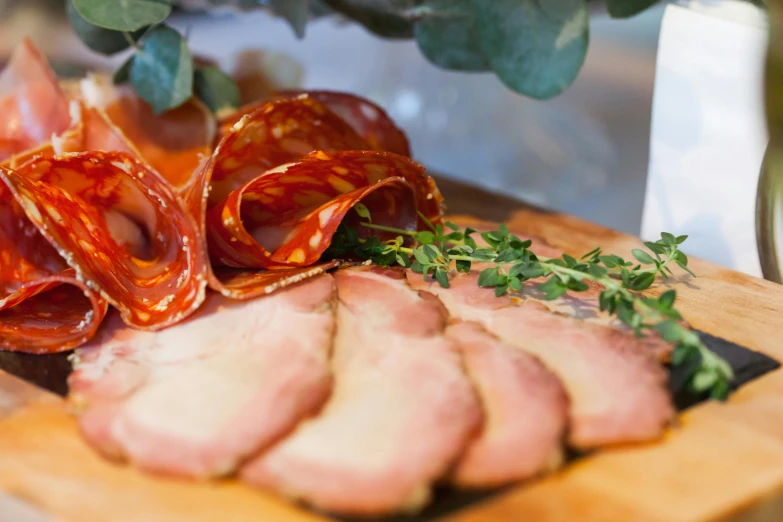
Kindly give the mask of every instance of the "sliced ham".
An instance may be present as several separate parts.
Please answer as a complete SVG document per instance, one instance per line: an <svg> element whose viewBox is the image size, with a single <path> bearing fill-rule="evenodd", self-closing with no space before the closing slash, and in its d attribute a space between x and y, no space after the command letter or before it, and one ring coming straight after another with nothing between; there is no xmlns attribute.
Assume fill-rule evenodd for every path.
<svg viewBox="0 0 783 522"><path fill-rule="evenodd" d="M336 389L319 416L302 423L293 434L243 468L240 475L246 483L273 490L327 511L355 515L376 515L416 510L428 500L432 483L446 472L478 429L482 416L480 405L468 379L463 372L455 343L443 335L448 315L434 296L411 291L401 271L367 268L338 271L335 276L338 292L338 326L332 363Z"/></svg>
<svg viewBox="0 0 783 522"><path fill-rule="evenodd" d="M571 402L568 442L575 448L585 450L612 444L645 441L659 437L672 419L673 409L666 385L666 374L643 340L637 339L632 333L554 313L539 303L531 300L519 303L517 298L506 296L496 299L493 289L477 287L478 273L460 274L451 280L451 289L444 289L436 283L424 280L417 274L408 273L414 288L425 289L438 295L453 317L468 321L476 321L505 342L537 357L562 380Z"/></svg>
<svg viewBox="0 0 783 522"><path fill-rule="evenodd" d="M567 425L568 399L559 379L542 365L536 358L497 339L476 323L462 322L448 327L447 336L456 342L462 352L467 373L475 385L485 411L485 419L481 435L472 442L460 459L451 477L452 482L461 487L473 488L498 486L514 481L528 478L554 469L563 462L562 446Z"/></svg>
<svg viewBox="0 0 783 522"><path fill-rule="evenodd" d="M76 352L74 372L70 378L71 400L82 409L79 426L89 442L109 456L126 458L142 468L156 472L193 477L217 476L232 472L241 460L265 447L292 429L301 418L315 411L329 395L331 381L328 357L334 331L334 284L331 275L322 275L268 296L244 302L230 301L213 293L199 312L188 320L157 333L127 329L115 314L94 341Z"/></svg>

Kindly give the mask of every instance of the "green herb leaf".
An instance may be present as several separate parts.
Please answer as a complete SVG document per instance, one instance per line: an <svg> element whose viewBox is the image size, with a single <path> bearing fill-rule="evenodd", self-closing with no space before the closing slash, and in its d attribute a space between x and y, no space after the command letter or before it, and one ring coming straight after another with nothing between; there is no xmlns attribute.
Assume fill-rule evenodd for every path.
<svg viewBox="0 0 783 522"><path fill-rule="evenodd" d="M237 86L231 77L219 70L217 67L210 66L199 68L195 71L194 84L196 95L215 113L224 109L237 108L240 104L240 92ZM369 211L363 204L357 203L354 207L359 215L371 222ZM366 214L359 213L359 205L360 206Z"/></svg>
<svg viewBox="0 0 783 522"><path fill-rule="evenodd" d="M136 55L130 67L130 78L136 92L152 106L154 112L158 114L181 105L192 96L193 82L193 61L186 42L178 32L166 26L158 26L145 37L143 47Z"/></svg>
<svg viewBox="0 0 783 522"><path fill-rule="evenodd" d="M664 254L666 250L665 246L655 242L645 242L644 245L653 252L660 255Z"/></svg>
<svg viewBox="0 0 783 522"><path fill-rule="evenodd" d="M507 276L500 274L498 268L489 268L482 271L479 276L478 282L478 286L483 287L492 287L500 285L506 284L507 280Z"/></svg>
<svg viewBox="0 0 783 522"><path fill-rule="evenodd" d="M688 235L679 235L681 236L677 236L675 239L676 244L682 244L688 237Z"/></svg>
<svg viewBox="0 0 783 522"><path fill-rule="evenodd" d="M684 264L680 261L679 260L675 260L678 266L690 274L691 276L696 277L696 274Z"/></svg>
<svg viewBox="0 0 783 522"><path fill-rule="evenodd" d="M165 20L171 12L172 6L167 0L73 0L73 6L80 16L87 22L95 26L116 31L136 31L150 25L159 23Z"/></svg>
<svg viewBox="0 0 783 522"><path fill-rule="evenodd" d="M445 223L446 227L452 230L453 231L459 231L460 229L461 228L457 225L449 221L446 221Z"/></svg>
<svg viewBox="0 0 783 522"><path fill-rule="evenodd" d="M568 288L558 277L551 277L544 283L537 286L539 290L545 293L545 299L549 300L553 300L564 294Z"/></svg>
<svg viewBox="0 0 783 522"><path fill-rule="evenodd" d="M413 249L412 253L413 253L415 260L419 263L423 265L429 264L430 262L429 256L422 250L417 248L418 249Z"/></svg>
<svg viewBox="0 0 783 522"><path fill-rule="evenodd" d="M470 271L471 267L471 263L470 261L462 260L457 260L456 263L456 270L459 272L467 273Z"/></svg>
<svg viewBox="0 0 783 522"><path fill-rule="evenodd" d="M446 271L438 267L435 272L435 278L442 288L449 288L449 280L448 275Z"/></svg>
<svg viewBox="0 0 783 522"><path fill-rule="evenodd" d="M646 264L654 264L654 259L647 253L639 249L633 249L632 252L633 256L641 263Z"/></svg>
<svg viewBox="0 0 783 522"><path fill-rule="evenodd" d="M424 244L432 244L435 240L435 236L432 232L428 231L421 231L416 234L415 238L419 243Z"/></svg>
<svg viewBox="0 0 783 522"><path fill-rule="evenodd" d="M671 234L666 232L662 232L661 234L661 238L663 242L667 245L671 247L675 247L676 245L676 237Z"/></svg>
<svg viewBox="0 0 783 522"><path fill-rule="evenodd" d="M650 287L653 283L655 279L655 274L651 272L644 272L635 277L630 283L629 288L637 291L642 290Z"/></svg>
<svg viewBox="0 0 783 522"><path fill-rule="evenodd" d="M665 309L671 309L675 301L676 297L676 290L671 289L664 292L658 299L660 306Z"/></svg>

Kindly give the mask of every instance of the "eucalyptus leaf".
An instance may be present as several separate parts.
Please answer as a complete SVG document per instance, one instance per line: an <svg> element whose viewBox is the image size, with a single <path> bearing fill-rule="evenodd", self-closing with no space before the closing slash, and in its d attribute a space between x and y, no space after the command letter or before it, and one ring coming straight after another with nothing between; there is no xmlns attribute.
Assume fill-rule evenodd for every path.
<svg viewBox="0 0 783 522"><path fill-rule="evenodd" d="M646 10L652 6L658 3L658 0L606 0L607 11L612 18L628 18L636 15Z"/></svg>
<svg viewBox="0 0 783 522"><path fill-rule="evenodd" d="M240 92L237 86L231 77L219 70L217 67L210 66L196 69L194 80L194 87L196 95L215 113L224 109L237 108L240 104ZM369 213L367 213L367 217L369 220ZM366 211L367 209L362 205Z"/></svg>
<svg viewBox="0 0 783 522"><path fill-rule="evenodd" d="M270 0L269 5L274 13L286 19L291 26L298 38L303 38L305 34L305 27L307 23L309 15L309 9L308 0Z"/></svg>
<svg viewBox="0 0 783 522"><path fill-rule="evenodd" d="M135 55L131 55L114 73L112 78L114 85L119 85L124 84L130 81L130 69L134 59Z"/></svg>
<svg viewBox="0 0 783 522"><path fill-rule="evenodd" d="M156 114L180 106L192 96L193 88L193 61L185 39L176 31L166 26L158 26L145 37L142 49L138 51L130 67L130 77L132 85L141 98L148 102Z"/></svg>
<svg viewBox="0 0 783 522"><path fill-rule="evenodd" d="M86 46L95 51L104 54L113 54L125 50L131 45L127 37L120 32L102 28L88 22L78 13L73 4L73 0L66 0L66 12L73 30L79 38ZM141 37L145 29L141 29L130 36L134 41Z"/></svg>
<svg viewBox="0 0 783 522"><path fill-rule="evenodd" d="M465 71L487 71L492 69L478 45L473 30L472 6L470 0L430 0L422 4L423 17L416 23L414 33L419 49L428 60L440 68Z"/></svg>
<svg viewBox="0 0 783 522"><path fill-rule="evenodd" d="M73 6L81 17L89 23L102 28L118 31L136 31L144 27L164 21L171 14L172 7L168 0L73 0Z"/></svg>
<svg viewBox="0 0 783 522"><path fill-rule="evenodd" d="M414 37L414 23L398 13L408 7L413 7L413 2L389 0L322 0L332 9L358 22L375 34L384 38L405 39Z"/></svg>
<svg viewBox="0 0 783 522"><path fill-rule="evenodd" d="M547 99L559 94L574 81L584 61L588 44L588 13L585 0L475 0L471 0L475 21L473 26L479 47L498 76L509 88L537 99Z"/></svg>

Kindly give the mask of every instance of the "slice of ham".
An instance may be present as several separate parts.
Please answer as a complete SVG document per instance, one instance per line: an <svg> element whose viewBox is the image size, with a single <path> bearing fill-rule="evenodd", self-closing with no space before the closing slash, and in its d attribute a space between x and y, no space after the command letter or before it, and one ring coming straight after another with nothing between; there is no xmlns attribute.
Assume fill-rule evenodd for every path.
<svg viewBox="0 0 783 522"><path fill-rule="evenodd" d="M15 49L8 64L0 75L0 151L0 163L25 150L36 148L42 143L51 139L52 135L64 132L70 124L67 100L46 60L29 39L25 38Z"/></svg>
<svg viewBox="0 0 783 522"><path fill-rule="evenodd" d="M443 335L447 317L445 310L433 296L412 291L400 271L373 268L339 270L335 275L338 292L338 326L332 363L336 388L324 409L318 416L301 424L294 433L241 469L241 478L249 484L274 490L327 511L355 515L377 515L420 509L428 499L432 483L445 473L475 433L481 423L481 409L470 383L463 372L455 344Z"/></svg>
<svg viewBox="0 0 783 522"><path fill-rule="evenodd" d="M478 391L485 413L485 419L481 435L470 444L452 473L451 481L458 486L470 488L499 486L546 472L558 467L563 461L562 448L568 417L568 398L558 378L541 364L536 358L497 339L476 323L462 322L448 327L447 334L459 347L463 355L466 371Z"/></svg>
<svg viewBox="0 0 783 522"><path fill-rule="evenodd" d="M80 427L87 440L105 454L130 460L142 469L181 476L202 477L230 474L243 459L267 446L293 428L300 419L317 409L330 393L331 377L328 360L334 327L334 283L331 276L323 275L269 296L244 302L230 301L214 293L193 318L158 333L130 330L114 315L91 344L76 350L75 369L69 380L72 402L81 408Z"/></svg>
<svg viewBox="0 0 783 522"><path fill-rule="evenodd" d="M537 357L562 380L571 402L568 442L575 448L585 450L612 444L646 441L660 437L672 418L673 409L666 385L666 374L644 342L628 332L554 313L539 303L529 300L521 304L513 296L495 297L493 289L477 287L478 273L458 274L451 282L451 289L445 289L417 274L408 274L413 287L430 291L438 296L453 317L468 321L476 321L505 342Z"/></svg>

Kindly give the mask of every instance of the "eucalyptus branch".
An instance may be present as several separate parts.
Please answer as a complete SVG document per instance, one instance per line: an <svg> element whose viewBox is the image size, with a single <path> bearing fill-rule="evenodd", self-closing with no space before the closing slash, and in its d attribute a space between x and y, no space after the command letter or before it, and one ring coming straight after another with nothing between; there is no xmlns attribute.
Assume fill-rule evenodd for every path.
<svg viewBox="0 0 783 522"><path fill-rule="evenodd" d="M656 298L638 293L650 287L658 276L670 278L673 264L692 275L687 257L678 247L688 238L664 233L659 241L644 243L648 250L634 249L632 254L636 262L626 260L616 255L605 255L598 247L577 259L565 253L558 259L538 256L530 250L533 241L517 238L502 224L498 230L480 234L487 246L479 246L471 235L479 233L471 228L462 229L454 224L431 226L432 230L412 231L374 224L366 207L359 205L355 209L363 220L358 227L398 235L385 240L378 236L361 237L356 229L341 224L326 256L335 258L355 256L384 266L401 265L426 277L431 276L443 287L449 288L449 274L453 266L460 272L470 272L473 263L494 264L479 273L478 286L492 288L499 297L510 291L521 291L525 282L531 280L539 281L537 287L548 300L555 299L569 291L582 292L590 290L589 281L601 287L598 299L599 309L615 316L640 336L653 332L674 346L671 358L671 365L689 368L688 385L694 393L708 392L713 398L724 399L728 394L733 377L732 367L702 343L698 335L684 326L681 315L674 307L676 291L669 289ZM417 244L411 247L404 246L406 238Z"/></svg>

